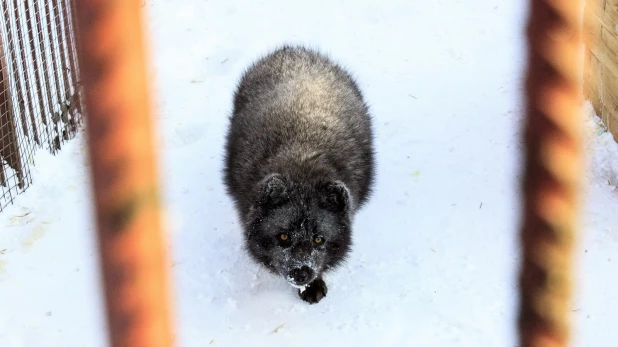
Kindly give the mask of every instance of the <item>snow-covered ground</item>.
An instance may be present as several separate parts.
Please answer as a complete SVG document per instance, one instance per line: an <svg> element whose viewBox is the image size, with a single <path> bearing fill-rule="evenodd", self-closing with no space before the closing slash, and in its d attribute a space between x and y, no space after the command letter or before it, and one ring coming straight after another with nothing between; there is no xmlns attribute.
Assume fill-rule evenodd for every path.
<svg viewBox="0 0 618 347"><path fill-rule="evenodd" d="M521 88L524 56L523 29L526 9L522 0L360 1L356 0L296 2L287 0L147 0L157 105L161 163L171 232L178 346L343 346L516 346L516 274L518 263L517 232L519 215ZM304 43L321 49L354 72L374 114L378 157L377 190L369 205L359 214L355 224L355 247L347 266L327 277L329 295L316 306L300 301L293 288L253 264L241 250L241 233L229 198L225 195L221 179L222 145L234 87L246 64L283 42ZM0 215L0 347L106 346L84 141L81 134L56 157L38 152L33 185ZM588 136L588 164L581 243L578 247L577 301L574 306L575 346L614 346L618 338L617 258L618 244L618 146L586 106L582 124Z"/></svg>

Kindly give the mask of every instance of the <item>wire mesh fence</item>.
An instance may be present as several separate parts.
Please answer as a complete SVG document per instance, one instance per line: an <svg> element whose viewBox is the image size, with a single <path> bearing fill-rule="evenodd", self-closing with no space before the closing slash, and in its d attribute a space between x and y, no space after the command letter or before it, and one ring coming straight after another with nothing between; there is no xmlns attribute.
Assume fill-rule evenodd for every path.
<svg viewBox="0 0 618 347"><path fill-rule="evenodd" d="M0 198L0 212L13 201L16 195L24 191L32 182L30 167L34 165L33 154L37 148L44 148L53 154L57 153L65 142L74 137L82 120L82 102L79 88L74 30L75 23L72 8L72 0L0 0L0 184L2 191Z"/></svg>

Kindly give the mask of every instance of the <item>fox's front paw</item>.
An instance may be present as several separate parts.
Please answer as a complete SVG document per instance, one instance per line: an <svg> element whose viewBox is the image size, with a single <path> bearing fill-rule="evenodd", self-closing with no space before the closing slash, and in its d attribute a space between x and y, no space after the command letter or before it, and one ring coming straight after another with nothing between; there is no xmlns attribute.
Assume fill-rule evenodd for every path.
<svg viewBox="0 0 618 347"><path fill-rule="evenodd" d="M325 282L322 278L317 278L312 282L307 285L303 290L299 288L299 295L302 299L310 304L313 304L317 303L326 296L328 289Z"/></svg>

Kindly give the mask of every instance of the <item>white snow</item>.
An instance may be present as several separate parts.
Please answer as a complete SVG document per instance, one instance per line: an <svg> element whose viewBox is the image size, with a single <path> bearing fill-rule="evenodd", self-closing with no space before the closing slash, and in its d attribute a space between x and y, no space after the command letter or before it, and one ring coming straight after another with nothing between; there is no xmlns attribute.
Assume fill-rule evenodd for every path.
<svg viewBox="0 0 618 347"><path fill-rule="evenodd" d="M519 257L517 239L519 210L521 90L525 53L522 33L527 15L523 0L412 1L408 0L291 2L286 0L149 0L146 6L152 46L162 173L168 208L173 257L173 283L178 346L343 346L516 346L516 278ZM234 87L245 66L270 49L285 42L305 43L323 49L354 72L375 116L378 171L376 194L355 220L355 247L346 266L326 278L329 289L327 297L316 306L303 303L284 278L275 278L252 263L242 251L240 227L221 181L222 147ZM0 346L106 346L84 141L82 134L70 142L57 157L37 152L32 186L0 215ZM577 300L573 307L576 346L612 346L618 338L617 258L618 244L618 147L587 107L582 127L588 136L588 163L583 222L578 253Z"/></svg>

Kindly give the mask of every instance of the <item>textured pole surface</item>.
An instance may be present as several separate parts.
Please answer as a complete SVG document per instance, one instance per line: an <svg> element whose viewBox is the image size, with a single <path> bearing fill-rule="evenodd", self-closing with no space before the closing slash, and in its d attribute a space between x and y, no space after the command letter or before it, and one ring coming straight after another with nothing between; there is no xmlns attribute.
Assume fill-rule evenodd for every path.
<svg viewBox="0 0 618 347"><path fill-rule="evenodd" d="M521 241L523 256L520 275L520 307L518 324L520 335L519 347L557 347L568 346L570 342L570 323L572 288L572 254L576 231L579 197L580 172L582 165L580 136L581 78L581 63L580 59L582 31L581 0L530 0L531 12L527 29L529 62L526 84L527 100L527 116L525 126L526 158L523 191L524 202Z"/></svg>
<svg viewBox="0 0 618 347"><path fill-rule="evenodd" d="M79 52L78 56L84 91L87 132L97 220L101 264L103 273L110 343L114 347L165 347L172 346L166 250L160 219L158 186L151 120L151 108L148 90L142 20L139 0L80 0L74 2L77 21L76 29Z"/></svg>

